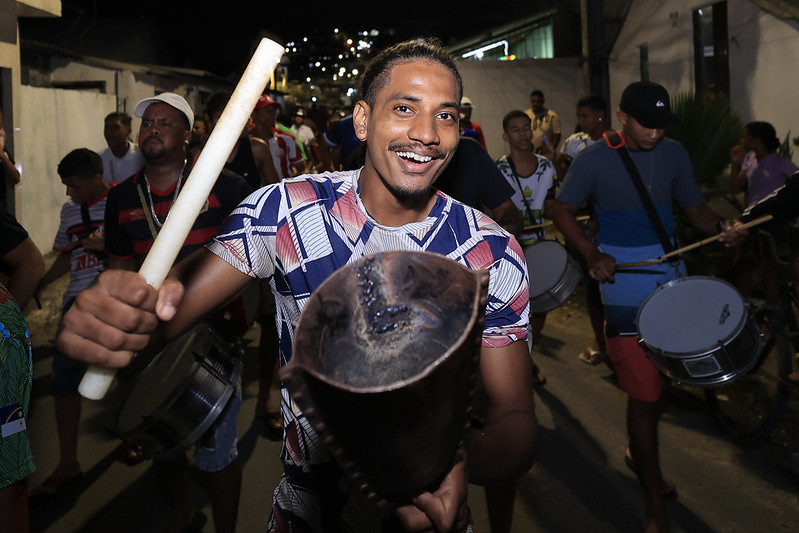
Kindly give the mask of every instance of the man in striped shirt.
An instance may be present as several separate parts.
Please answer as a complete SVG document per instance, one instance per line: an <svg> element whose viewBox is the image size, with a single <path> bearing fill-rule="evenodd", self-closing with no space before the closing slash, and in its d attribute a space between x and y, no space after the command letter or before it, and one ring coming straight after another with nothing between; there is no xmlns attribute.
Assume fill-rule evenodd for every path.
<svg viewBox="0 0 799 533"><path fill-rule="evenodd" d="M194 162L187 152L194 116L192 109L182 97L173 93L163 93L137 103L134 112L141 120L138 143L145 160L142 170L112 189L108 196L105 219L106 231L106 251L109 256L109 269L138 270L170 212ZM215 445L204 446L202 441L193 459L198 469L207 473L216 531L234 532L241 481L241 468L236 449L235 419L240 405L240 395L237 390L236 397L218 420L215 428L232 427L232 434L226 432L227 440L218 434L214 436ZM236 174L223 170L209 194L204 208L196 220L177 257L177 263L205 245L218 231L229 214L252 190L252 186ZM165 483L170 489L168 498L173 512L166 531L181 531L188 526L199 526L204 519L189 498L181 456L175 461L155 462L161 475L171 479Z"/></svg>

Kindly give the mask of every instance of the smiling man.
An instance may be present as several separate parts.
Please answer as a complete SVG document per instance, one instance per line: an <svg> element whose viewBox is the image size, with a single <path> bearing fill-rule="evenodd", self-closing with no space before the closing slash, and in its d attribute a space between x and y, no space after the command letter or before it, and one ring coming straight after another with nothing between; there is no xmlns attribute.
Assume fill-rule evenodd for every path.
<svg viewBox="0 0 799 533"><path fill-rule="evenodd" d="M464 531L468 526L467 481L496 485L521 476L533 463L536 428L529 357L526 348L528 300L528 280L521 249L514 238L482 213L457 202L434 188L434 183L452 157L459 140L458 108L463 87L453 59L437 42L416 40L400 43L379 53L366 69L353 115L356 135L368 144L364 167L356 170L302 176L264 187L240 203L207 251L178 280L168 279L157 293L135 274L112 271L78 299L60 341L64 350L93 364L117 367L128 365L135 352L174 337L242 289L254 277L270 285L275 296L280 336L281 365L291 359L294 328L311 294L332 272L371 252L395 250L427 251L444 255L472 269L486 269L491 273L479 367L487 399L483 426L468 433L465 461L458 461L436 491L422 493L393 513L369 503L334 461L332 455L284 388L282 394L284 473L274 493L269 531L378 531L385 521L399 521L408 530ZM364 438L369 438L369 421L364 419ZM162 330L154 331L159 319L165 321Z"/></svg>

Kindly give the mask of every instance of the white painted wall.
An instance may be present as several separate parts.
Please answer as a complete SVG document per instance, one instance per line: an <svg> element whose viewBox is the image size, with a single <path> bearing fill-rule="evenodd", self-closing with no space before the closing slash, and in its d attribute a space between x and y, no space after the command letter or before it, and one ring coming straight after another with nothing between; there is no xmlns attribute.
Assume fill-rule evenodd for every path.
<svg viewBox="0 0 799 533"><path fill-rule="evenodd" d="M799 135L799 106L796 106L796 83L799 76L799 22L778 19L746 0L727 0L730 78L731 84L730 97L733 108L740 113L745 123L757 120L773 123L780 139L790 130L793 137ZM662 84L671 94L694 91L692 10L708 5L713 1L679 0L635 0L630 9L627 19L610 56L611 102L616 109L622 90L630 83L640 79L639 58L640 45L647 44L649 49L650 79ZM795 154L794 161L799 160L799 154Z"/></svg>
<svg viewBox="0 0 799 533"><path fill-rule="evenodd" d="M16 161L22 168L20 184L16 188L17 207L16 214L18 220L29 233L33 241L43 253L50 252L58 225L61 206L68 198L56 170L59 160L72 149L86 147L96 151L106 146L103 134L103 120L106 115L115 110L115 96L95 92L52 89L20 86L19 101L15 135Z"/></svg>
<svg viewBox="0 0 799 533"><path fill-rule="evenodd" d="M559 58L555 59L522 60L502 62L498 61L458 61L458 67L464 86L464 95L470 98L474 105L472 117L483 129L489 154L495 159L508 152L507 144L502 139L502 119L506 113L514 109L525 110L530 107L529 94L533 89L539 89L545 94L545 106L558 113L562 122L563 139L575 131L576 123L575 108L577 100L582 96L582 72L577 58Z"/></svg>

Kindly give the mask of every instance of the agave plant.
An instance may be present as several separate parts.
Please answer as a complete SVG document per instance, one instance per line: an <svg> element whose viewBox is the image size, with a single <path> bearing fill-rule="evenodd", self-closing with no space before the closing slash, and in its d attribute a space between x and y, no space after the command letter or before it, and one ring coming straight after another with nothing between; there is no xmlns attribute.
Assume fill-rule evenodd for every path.
<svg viewBox="0 0 799 533"><path fill-rule="evenodd" d="M671 104L672 112L680 118L683 123L668 127L665 135L681 142L688 151L697 181L702 187L717 188L719 176L723 173L730 161L730 151L740 140L744 123L738 113L730 107L728 100L722 96L709 100L700 93L682 93L675 96Z"/></svg>
<svg viewBox="0 0 799 533"><path fill-rule="evenodd" d="M738 113L731 108L727 99L720 96L712 100L707 100L702 94L682 93L675 96L671 104L672 112L681 119L681 124L668 127L665 135L682 143L688 152L697 181L708 194L720 194L738 209L742 208L729 192L727 188L720 185L719 179L724 173L730 161L730 150L739 143L744 124ZM699 247L687 256L689 272L696 274L706 274L711 273L725 277L731 263L729 255L722 249L711 247ZM676 231L682 243L688 244L703 238L685 219L681 210L677 210Z"/></svg>

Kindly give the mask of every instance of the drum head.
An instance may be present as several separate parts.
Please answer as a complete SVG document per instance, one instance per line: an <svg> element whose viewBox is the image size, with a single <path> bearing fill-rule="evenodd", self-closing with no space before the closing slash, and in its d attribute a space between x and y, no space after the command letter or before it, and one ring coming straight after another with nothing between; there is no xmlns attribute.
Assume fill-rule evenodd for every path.
<svg viewBox="0 0 799 533"><path fill-rule="evenodd" d="M674 354L698 354L714 348L736 336L745 325L747 314L745 302L737 290L727 282L710 277L694 276L674 280L658 288L644 301L637 314L636 323L641 340L651 348Z"/></svg>
<svg viewBox="0 0 799 533"><path fill-rule="evenodd" d="M544 240L525 248L524 254L529 276L529 290L531 299L542 294L556 286L567 268L568 255L564 246L555 240Z"/></svg>
<svg viewBox="0 0 799 533"><path fill-rule="evenodd" d="M207 347L211 342L211 331L207 326L199 325L172 343L158 355L140 375L121 409L118 422L119 431L125 433L134 429L144 421L144 416L155 417L172 402L171 396L178 396L184 388L185 383L191 380L196 358L192 352L191 347Z"/></svg>

